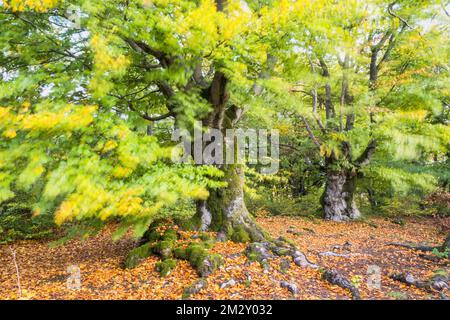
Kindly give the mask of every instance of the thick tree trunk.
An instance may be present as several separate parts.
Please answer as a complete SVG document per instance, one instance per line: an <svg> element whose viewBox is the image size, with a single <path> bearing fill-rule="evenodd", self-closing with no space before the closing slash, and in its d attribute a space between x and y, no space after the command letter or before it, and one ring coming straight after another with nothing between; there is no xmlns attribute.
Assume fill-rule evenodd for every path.
<svg viewBox="0 0 450 320"><path fill-rule="evenodd" d="M207 200L198 202L196 215L193 220L195 226L204 231L217 231L219 240L225 240L230 239L237 242L257 241L261 241L268 238L266 234L254 221L248 211L244 201L244 166L241 164L222 164L217 167L222 170L224 174L224 178L227 183L226 187L216 190L210 190L210 194ZM227 106L228 97L227 88L228 81L224 74L220 72L216 72L210 87L205 92L205 96L211 104L212 110L203 121L203 126L210 129L215 129L222 130L223 134L226 134L225 130L234 128L241 115L241 110L235 106ZM235 141L234 152L237 152L238 148ZM225 142L224 145L224 155L227 151Z"/></svg>
<svg viewBox="0 0 450 320"><path fill-rule="evenodd" d="M354 201L354 194L356 186L356 173L342 171L340 172L328 172L325 190L322 196L322 204L324 212L324 217L325 219L339 222L360 217L360 213Z"/></svg>
<svg viewBox="0 0 450 320"><path fill-rule="evenodd" d="M225 179L228 184L227 187L216 190L211 190L208 200L199 202L197 206L198 210L195 219L201 230L206 231L206 230L218 232L218 236L219 240L225 240L230 239L237 242L257 241L261 241L267 238L266 233L255 223L253 218L248 211L244 199L244 193L243 189L244 183L244 169L242 165L225 165L223 169L225 175Z"/></svg>

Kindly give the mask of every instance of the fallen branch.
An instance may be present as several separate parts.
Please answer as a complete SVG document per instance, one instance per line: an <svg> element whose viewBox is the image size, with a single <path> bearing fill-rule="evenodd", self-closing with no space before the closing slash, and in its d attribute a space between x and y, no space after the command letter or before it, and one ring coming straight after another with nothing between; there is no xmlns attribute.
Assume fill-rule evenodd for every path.
<svg viewBox="0 0 450 320"><path fill-rule="evenodd" d="M12 254L13 260L15 267L16 270L17 284L19 296L19 298L22 298L22 291L21 287L20 274L18 265L16 259L16 253L11 246L9 248Z"/></svg>

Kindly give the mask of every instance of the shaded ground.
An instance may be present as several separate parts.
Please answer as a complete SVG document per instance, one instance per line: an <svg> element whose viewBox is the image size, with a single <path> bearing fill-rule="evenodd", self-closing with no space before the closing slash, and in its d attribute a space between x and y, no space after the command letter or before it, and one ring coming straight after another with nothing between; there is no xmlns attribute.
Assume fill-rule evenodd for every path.
<svg viewBox="0 0 450 320"><path fill-rule="evenodd" d="M259 218L258 222L275 236L283 235L294 241L310 260L328 268L336 268L358 284L363 299L437 299L439 295L403 285L388 278L391 272L409 272L417 278L426 278L439 269L449 270L448 262L435 263L421 258L418 253L407 249L388 246L388 242L404 242L441 244L446 234L450 219L405 219L403 226L381 218L372 219L370 223L358 222L343 224L296 218ZM83 242L73 241L63 246L51 249L46 242L32 241L22 241L11 246L15 252L21 278L22 298L29 299L180 299L184 288L199 278L186 261L180 261L174 271L167 278L161 278L155 270L155 263L160 260L156 257L151 257L134 270L122 270L121 265L126 254L135 244L131 238L124 238L116 242L111 241L112 226L99 235ZM241 254L245 248L244 244L227 242L216 244L213 250L225 256L225 264L220 270L208 278L208 287L191 298L198 299L349 299L351 295L347 291L323 282L319 270L299 268L293 264L285 273L280 271L281 259L272 261L270 270L264 271L257 262L251 263ZM0 299L18 299L18 293L16 271L10 247L3 244L0 248ZM381 268L381 290L369 290L367 283L367 267L375 265ZM68 289L67 283L70 275L67 268L73 265L80 269L82 287L78 290ZM294 295L279 285L282 280L297 284L300 293ZM221 284L231 279L235 281L234 285L220 289ZM330 251L344 256L328 256Z"/></svg>

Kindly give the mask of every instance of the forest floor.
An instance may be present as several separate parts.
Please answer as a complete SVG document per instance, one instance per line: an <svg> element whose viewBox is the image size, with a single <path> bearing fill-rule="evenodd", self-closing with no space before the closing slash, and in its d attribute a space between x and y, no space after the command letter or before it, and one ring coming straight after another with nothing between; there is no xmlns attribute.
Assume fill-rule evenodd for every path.
<svg viewBox="0 0 450 320"><path fill-rule="evenodd" d="M61 246L52 248L44 241L22 241L9 245L0 245L0 299L19 299L16 269L11 249L16 253L16 262L19 269L22 299L180 299L184 288L199 278L187 261L180 261L169 276L162 279L154 269L159 257L150 257L135 269L125 270L121 267L126 253L136 245L132 237L125 237L115 242L110 239L115 226L109 226L96 236L83 241L73 240ZM434 262L422 258L417 251L387 245L392 242L406 242L438 245L442 243L450 224L450 218L403 218L403 226L385 218L373 218L365 222L336 223L304 218L273 217L269 218L258 218L258 222L274 236L285 236L295 242L299 249L306 254L309 260L325 267L337 269L358 285L363 299L439 299L439 294L407 286L389 278L392 272L409 272L418 279L427 279L437 270L449 270L448 261ZM199 293L190 298L195 299L351 299L348 291L323 281L319 270L298 267L292 263L286 272L279 271L282 258L271 261L271 268L264 272L258 262L250 263L242 253L247 245L228 242L216 244L212 250L223 255L225 262L223 266L207 279L209 285ZM367 284L368 266L378 266L381 271L381 289L370 289ZM74 290L70 285L69 265L80 269L80 289ZM297 284L299 294L294 295L279 285L282 280ZM231 279L231 285L221 289L221 285ZM333 252L346 256L329 256L326 252Z"/></svg>

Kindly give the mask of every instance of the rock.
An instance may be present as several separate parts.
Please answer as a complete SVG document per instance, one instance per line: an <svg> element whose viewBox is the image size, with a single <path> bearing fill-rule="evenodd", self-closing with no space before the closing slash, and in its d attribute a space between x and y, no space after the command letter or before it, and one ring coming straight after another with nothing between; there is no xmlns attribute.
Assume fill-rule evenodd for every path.
<svg viewBox="0 0 450 320"><path fill-rule="evenodd" d="M236 283L237 282L233 279L231 279L227 281L222 283L220 286L221 289L225 289L223 288L234 286Z"/></svg>
<svg viewBox="0 0 450 320"><path fill-rule="evenodd" d="M271 249L276 255L280 256L284 256L291 255L292 253L292 248L284 246L282 246L274 245Z"/></svg>
<svg viewBox="0 0 450 320"><path fill-rule="evenodd" d="M230 259L235 259L241 256L243 254L240 252L236 253L235 253L228 255L229 260Z"/></svg>
<svg viewBox="0 0 450 320"><path fill-rule="evenodd" d="M260 263L263 269L263 273L267 274L268 273L269 273L271 268L269 263L267 259L265 259L260 262Z"/></svg>
<svg viewBox="0 0 450 320"><path fill-rule="evenodd" d="M129 252L124 263L124 267L129 269L134 268L138 265L144 260L152 254L152 249L149 243L146 243L136 248L135 248Z"/></svg>
<svg viewBox="0 0 450 320"><path fill-rule="evenodd" d="M297 285L293 283L290 283L286 281L281 281L280 284L281 287L284 288L288 289L292 294L298 294L299 292Z"/></svg>
<svg viewBox="0 0 450 320"><path fill-rule="evenodd" d="M199 293L201 290L207 287L207 281L204 279L199 279L189 286L185 288L183 292L182 299L188 299L191 295Z"/></svg>
<svg viewBox="0 0 450 320"><path fill-rule="evenodd" d="M399 218L396 218L390 221L394 224L396 224L402 226L406 225L405 224L405 221Z"/></svg>
<svg viewBox="0 0 450 320"><path fill-rule="evenodd" d="M413 275L408 273L405 278L406 282L411 284L415 283L416 280L415 279Z"/></svg>
<svg viewBox="0 0 450 320"><path fill-rule="evenodd" d="M440 293L440 299L443 300L447 301L450 300L450 299L445 293L441 292Z"/></svg>
<svg viewBox="0 0 450 320"><path fill-rule="evenodd" d="M305 228L301 228L304 230L308 232L308 233L315 234L315 231L312 229L304 227Z"/></svg>

